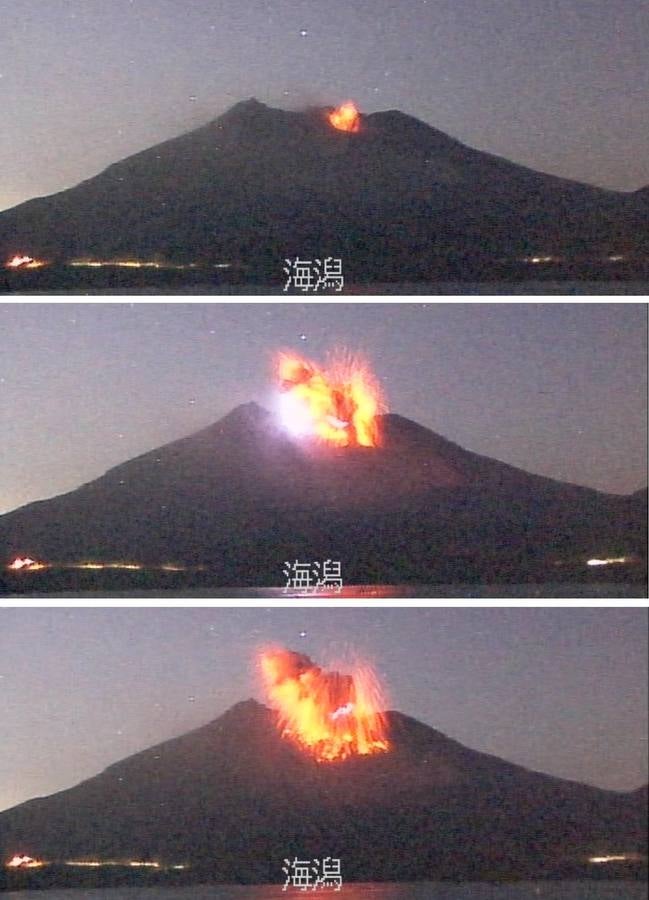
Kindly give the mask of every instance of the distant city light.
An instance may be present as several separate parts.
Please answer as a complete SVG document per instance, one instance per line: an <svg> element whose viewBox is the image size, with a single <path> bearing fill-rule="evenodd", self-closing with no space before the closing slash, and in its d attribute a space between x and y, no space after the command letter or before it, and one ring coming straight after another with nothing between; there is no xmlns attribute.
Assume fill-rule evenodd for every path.
<svg viewBox="0 0 649 900"><path fill-rule="evenodd" d="M614 564L623 564L629 561L629 557L623 556L622 557L600 558L592 558L587 561L587 565L592 567L609 565Z"/></svg>
<svg viewBox="0 0 649 900"><path fill-rule="evenodd" d="M40 570L46 568L46 564L37 561L29 557L25 557L23 558L17 557L13 562L8 565L7 569L14 571L22 571L20 570L33 571Z"/></svg>
<svg viewBox="0 0 649 900"><path fill-rule="evenodd" d="M176 870L188 868L183 864L173 864L166 866L157 861L139 860L101 860L94 859L90 860L67 860L64 864L70 867L85 867L89 868L112 867L146 868L165 869L172 869Z"/></svg>
<svg viewBox="0 0 649 900"><path fill-rule="evenodd" d="M200 268L199 264L195 262L185 264L154 260L124 259L98 260L87 258L69 260L66 265L76 268L144 268L160 270L175 270L179 271ZM231 267L232 263L228 262L211 264L213 268L219 268L223 269ZM205 267L209 267L207 263Z"/></svg>
<svg viewBox="0 0 649 900"><path fill-rule="evenodd" d="M71 260L68 265L75 267L90 267L94 268L105 267L144 268L162 268L163 264L152 261L144 261L128 259L124 260L97 261L95 260Z"/></svg>
<svg viewBox="0 0 649 900"><path fill-rule="evenodd" d="M76 563L40 562L30 557L18 557L6 566L7 571L20 572L24 571L31 572L46 569L91 571L100 570L115 570L138 571L142 570L171 572L202 571L204 567L200 566L189 567L174 563L154 564L148 564L136 562L97 562L92 560Z"/></svg>
<svg viewBox="0 0 649 900"><path fill-rule="evenodd" d="M25 855L16 854L5 864L5 868L16 869L38 868L50 865L63 865L74 868L78 867L83 868L118 867L181 870L188 868L187 864L172 864L164 865L157 861L143 860L108 860L94 859L66 860L62 862L47 862Z"/></svg>
<svg viewBox="0 0 649 900"><path fill-rule="evenodd" d="M106 865L117 865L117 863L107 862L102 862L95 860L70 860L65 862L65 866L78 867L100 867Z"/></svg>
<svg viewBox="0 0 649 900"><path fill-rule="evenodd" d="M6 268L17 270L18 269L35 269L47 265L43 260L39 260L27 255L15 254L6 264Z"/></svg>
<svg viewBox="0 0 649 900"><path fill-rule="evenodd" d="M38 868L43 866L45 862L38 860L26 855L15 855L6 864L6 868Z"/></svg>
<svg viewBox="0 0 649 900"><path fill-rule="evenodd" d="M554 261L558 261L558 258L550 255L534 255L536 256L526 257L522 261L535 264L548 263Z"/></svg>

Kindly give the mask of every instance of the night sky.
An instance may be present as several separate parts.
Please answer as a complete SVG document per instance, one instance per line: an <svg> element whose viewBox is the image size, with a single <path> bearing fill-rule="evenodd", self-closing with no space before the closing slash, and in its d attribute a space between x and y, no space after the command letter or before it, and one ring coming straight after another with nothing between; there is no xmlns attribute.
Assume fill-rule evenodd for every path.
<svg viewBox="0 0 649 900"><path fill-rule="evenodd" d="M250 0L46 0L0 0L0 98L3 126L0 135L0 209L74 185L123 157L212 120L238 101L253 96L271 105L296 109L354 99L364 112L398 108L473 146L547 172L617 189L632 190L649 183L649 66L649 3L645 0L460 0L328 0Z"/></svg>
<svg viewBox="0 0 649 900"><path fill-rule="evenodd" d="M72 785L131 754L213 720L234 703L252 696L263 701L254 666L256 650L272 641L305 653L326 667L354 652L374 664L389 696L388 706L421 720L470 747L551 774L618 790L634 789L647 781L647 609L440 609L257 609L0 609L0 721L7 723L0 746L0 809Z"/></svg>
<svg viewBox="0 0 649 900"><path fill-rule="evenodd" d="M294 348L319 362L338 345L366 353L382 385L391 410L415 420L468 449L542 475L624 494L646 485L647 373L647 305L642 303L477 304L123 303L0 303L0 425L3 457L0 484L0 513L74 488L137 455L214 423L238 404L254 400L274 410L273 361L277 349Z"/></svg>

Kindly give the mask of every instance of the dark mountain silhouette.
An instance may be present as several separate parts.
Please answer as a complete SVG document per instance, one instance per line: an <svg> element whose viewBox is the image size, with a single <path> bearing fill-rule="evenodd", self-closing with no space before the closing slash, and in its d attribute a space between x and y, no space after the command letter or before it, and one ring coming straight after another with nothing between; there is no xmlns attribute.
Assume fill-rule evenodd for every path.
<svg viewBox="0 0 649 900"><path fill-rule="evenodd" d="M383 444L380 448L333 448L291 438L267 411L253 403L242 405L208 428L140 456L69 493L29 505L0 517L0 546L6 562L23 554L53 562L134 560L147 564L175 563L209 566L218 585L284 585L282 570L285 560L341 560L346 583L386 583L557 578L586 572L585 560L594 556L634 555L640 562L631 568L638 578L646 545L646 495L615 496L537 476L466 450L408 419L392 413L381 417Z"/></svg>
<svg viewBox="0 0 649 900"><path fill-rule="evenodd" d="M152 859L189 864L198 873L227 881L264 882L280 881L283 858L314 859L328 855L341 858L347 879L394 880L440 877L471 879L554 874L567 866L585 868L587 856L609 852L646 853L646 812L633 794L616 793L544 775L467 748L422 723L395 711L387 714L392 749L386 754L321 765L278 736L272 711L252 700L238 704L208 725L127 758L77 786L48 797L33 800L0 814L0 850L5 856L19 852L54 860L75 858Z"/></svg>
<svg viewBox="0 0 649 900"><path fill-rule="evenodd" d="M59 262L86 257L105 259L130 257L210 264L230 262L241 279L284 282L284 258L342 257L346 276L355 280L403 281L440 274L471 277L509 265L525 254L569 254L575 265L616 252L632 253L646 245L648 223L646 190L624 195L544 174L468 147L423 122L395 110L364 115L359 133L339 132L328 123L326 108L297 112L273 109L253 99L239 103L211 123L113 164L97 176L53 196L31 200L0 215L0 259L21 252ZM49 277L46 269L32 276Z"/></svg>

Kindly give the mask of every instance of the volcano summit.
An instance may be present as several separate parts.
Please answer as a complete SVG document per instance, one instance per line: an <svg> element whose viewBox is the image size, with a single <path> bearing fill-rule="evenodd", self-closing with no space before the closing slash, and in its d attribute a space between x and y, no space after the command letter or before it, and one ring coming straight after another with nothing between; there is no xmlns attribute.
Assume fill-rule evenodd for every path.
<svg viewBox="0 0 649 900"><path fill-rule="evenodd" d="M345 279L355 283L539 277L544 272L572 277L624 278L645 270L648 246L647 190L624 194L550 176L468 147L417 119L396 110L361 114L353 106L295 111L277 110L252 99L239 103L207 125L112 164L102 173L58 194L29 201L0 214L0 250L8 290L94 279L150 279L153 285L172 279L208 281L214 278L282 286L285 259L333 257L343 260Z"/></svg>
<svg viewBox="0 0 649 900"><path fill-rule="evenodd" d="M69 790L28 802L0 814L0 852L6 861L18 853L49 861L143 859L184 865L193 880L259 883L280 881L283 858L313 859L328 855L342 859L346 879L384 881L447 878L458 880L590 876L601 874L589 859L608 854L622 855L622 865L609 865L606 877L630 877L646 864L646 789L623 794L547 776L465 747L423 723L393 710L385 714L390 740L389 751L323 765L279 735L272 711L252 700L237 704L208 725L133 755ZM47 874L36 873L34 883Z"/></svg>
<svg viewBox="0 0 649 900"><path fill-rule="evenodd" d="M282 570L285 560L340 560L345 584L424 584L569 581L616 577L642 582L645 576L647 511L644 491L628 496L610 495L529 473L464 449L416 423L393 413L378 416L381 446L339 446L292 437L269 412L251 402L237 408L211 426L117 466L99 478L67 494L30 504L0 517L0 544L6 567L17 557L58 564L136 563L143 566L203 567L209 571L209 586L285 586ZM17 590L51 574L23 570L10 577ZM611 565L587 565L591 561L619 560Z"/></svg>

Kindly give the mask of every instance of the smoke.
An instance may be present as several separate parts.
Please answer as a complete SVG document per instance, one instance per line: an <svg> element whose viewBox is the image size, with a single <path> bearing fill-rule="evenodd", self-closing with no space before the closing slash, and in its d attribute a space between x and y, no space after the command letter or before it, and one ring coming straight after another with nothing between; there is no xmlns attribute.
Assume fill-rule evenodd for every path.
<svg viewBox="0 0 649 900"><path fill-rule="evenodd" d="M278 727L283 737L292 741L319 762L328 762L345 759L354 755L363 756L387 751L390 747L387 738L383 696L374 671L367 665L358 665L351 674L323 670L307 656L287 649L273 649L260 654L260 668L268 699L278 714Z"/></svg>
<svg viewBox="0 0 649 900"><path fill-rule="evenodd" d="M296 435L312 435L335 446L354 446L375 447L381 444L377 416L387 408L378 382L365 361L347 352L341 351L328 361L325 368L293 352L281 352L277 357L276 376L280 393L280 411L285 428Z"/></svg>
<svg viewBox="0 0 649 900"><path fill-rule="evenodd" d="M338 130L350 132L358 132L360 129L360 113L353 101L347 101L329 113L328 119L331 124Z"/></svg>

